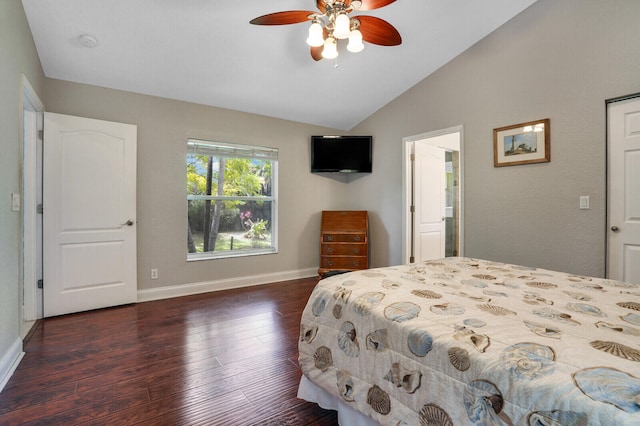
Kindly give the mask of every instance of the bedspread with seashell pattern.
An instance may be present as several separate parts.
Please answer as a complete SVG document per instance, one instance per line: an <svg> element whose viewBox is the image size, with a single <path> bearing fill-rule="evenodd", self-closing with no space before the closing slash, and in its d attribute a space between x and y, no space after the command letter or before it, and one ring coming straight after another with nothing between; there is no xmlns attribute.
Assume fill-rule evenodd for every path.
<svg viewBox="0 0 640 426"><path fill-rule="evenodd" d="M468 258L455 257L421 263L357 271L321 280L311 295L302 317L299 347L299 363L304 375L321 388L384 425L640 425L640 285Z"/></svg>

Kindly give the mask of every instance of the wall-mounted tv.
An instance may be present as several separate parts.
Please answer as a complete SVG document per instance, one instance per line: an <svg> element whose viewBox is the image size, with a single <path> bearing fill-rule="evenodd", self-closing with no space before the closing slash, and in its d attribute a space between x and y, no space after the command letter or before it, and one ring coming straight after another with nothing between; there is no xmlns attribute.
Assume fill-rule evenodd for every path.
<svg viewBox="0 0 640 426"><path fill-rule="evenodd" d="M322 172L361 173L372 173L372 136L311 136L311 171L315 173Z"/></svg>

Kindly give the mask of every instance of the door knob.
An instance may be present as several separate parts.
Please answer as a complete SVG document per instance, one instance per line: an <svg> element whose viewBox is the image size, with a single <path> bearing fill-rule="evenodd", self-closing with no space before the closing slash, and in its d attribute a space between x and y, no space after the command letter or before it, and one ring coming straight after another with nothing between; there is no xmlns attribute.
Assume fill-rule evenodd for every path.
<svg viewBox="0 0 640 426"><path fill-rule="evenodd" d="M611 231L615 232L619 232L620 231L619 227L615 226L612 226L611 229Z"/></svg>
<svg viewBox="0 0 640 426"><path fill-rule="evenodd" d="M133 220L129 220L124 223L120 225L123 226L125 225L128 226L132 226L134 225L134 221Z"/></svg>

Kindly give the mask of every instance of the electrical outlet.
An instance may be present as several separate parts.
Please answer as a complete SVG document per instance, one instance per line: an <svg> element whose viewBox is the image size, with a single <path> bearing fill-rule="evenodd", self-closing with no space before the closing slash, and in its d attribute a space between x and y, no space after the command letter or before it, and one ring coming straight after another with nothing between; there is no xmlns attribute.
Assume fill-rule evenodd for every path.
<svg viewBox="0 0 640 426"><path fill-rule="evenodd" d="M151 279L158 279L158 269L154 269L156 268L152 269L151 270Z"/></svg>

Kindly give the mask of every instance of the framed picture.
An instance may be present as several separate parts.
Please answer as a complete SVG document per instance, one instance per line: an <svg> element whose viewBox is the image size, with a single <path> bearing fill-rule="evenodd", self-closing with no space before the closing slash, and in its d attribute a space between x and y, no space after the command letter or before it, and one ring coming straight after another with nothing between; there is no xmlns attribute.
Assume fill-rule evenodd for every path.
<svg viewBox="0 0 640 426"><path fill-rule="evenodd" d="M494 139L494 167L519 165L546 162L550 161L550 119L541 120L518 124L494 129L493 133Z"/></svg>

